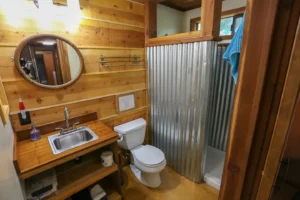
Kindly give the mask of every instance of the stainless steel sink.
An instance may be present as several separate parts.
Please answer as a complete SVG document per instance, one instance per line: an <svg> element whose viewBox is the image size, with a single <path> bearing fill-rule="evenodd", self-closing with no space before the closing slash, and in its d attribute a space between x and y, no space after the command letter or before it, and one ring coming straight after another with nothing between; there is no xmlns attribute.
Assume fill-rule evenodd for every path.
<svg viewBox="0 0 300 200"><path fill-rule="evenodd" d="M84 126L73 130L68 131L64 134L63 135L59 133L48 137L48 140L50 144L53 154L58 154L66 151L73 148L80 146L98 139L98 136L91 130L88 127Z"/></svg>

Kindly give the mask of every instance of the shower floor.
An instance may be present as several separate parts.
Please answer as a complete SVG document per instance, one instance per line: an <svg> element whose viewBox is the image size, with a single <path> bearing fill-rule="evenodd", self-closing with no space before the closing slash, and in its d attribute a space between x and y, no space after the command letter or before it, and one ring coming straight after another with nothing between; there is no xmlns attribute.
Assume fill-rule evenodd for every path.
<svg viewBox="0 0 300 200"><path fill-rule="evenodd" d="M209 185L219 190L220 188L223 170L224 166L225 156L225 152L219 150L210 146L208 146L207 151L207 153L205 165L204 182L205 182Z"/></svg>

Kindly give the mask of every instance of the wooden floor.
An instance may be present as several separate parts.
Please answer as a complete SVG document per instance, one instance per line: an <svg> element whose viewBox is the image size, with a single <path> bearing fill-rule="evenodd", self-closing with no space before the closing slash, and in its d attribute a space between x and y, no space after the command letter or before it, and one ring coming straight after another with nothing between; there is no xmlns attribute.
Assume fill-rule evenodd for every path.
<svg viewBox="0 0 300 200"><path fill-rule="evenodd" d="M218 200L218 191L211 187L206 184L197 184L192 182L188 180L171 169L167 167L162 171L161 175L162 183L160 187L155 189L149 188L141 184L136 178L132 172L129 166L125 166L124 171L125 183L122 188L125 200L187 200Z"/></svg>

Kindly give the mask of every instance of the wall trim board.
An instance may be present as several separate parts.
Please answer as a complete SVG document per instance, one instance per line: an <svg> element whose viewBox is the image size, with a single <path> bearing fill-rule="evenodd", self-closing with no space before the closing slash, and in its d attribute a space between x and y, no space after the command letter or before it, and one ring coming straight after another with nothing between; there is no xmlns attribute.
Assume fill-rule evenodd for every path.
<svg viewBox="0 0 300 200"><path fill-rule="evenodd" d="M131 50L140 50L145 48L139 48L131 47L133 48L129 47L119 47L103 46L77 46L77 48L82 49L113 49L120 50L118 49L123 50L128 50L126 49ZM1 43L0 45L1 47Z"/></svg>
<svg viewBox="0 0 300 200"><path fill-rule="evenodd" d="M78 45L78 46L76 45L78 49L107 49L124 50L142 50L145 48L131 47L126 47L110 46L88 46ZM20 44L18 43L0 43L0 47L16 47ZM13 55L12 56L13 58Z"/></svg>
<svg viewBox="0 0 300 200"><path fill-rule="evenodd" d="M122 117L120 116L125 115L131 114L131 113L140 111L148 108L148 106L142 106L144 107L136 108L132 109L128 111L126 111L112 115L107 117L97 119L100 121L107 120L118 116Z"/></svg>
<svg viewBox="0 0 300 200"><path fill-rule="evenodd" d="M146 71L146 70L143 66L143 69L139 69L127 70L109 71L99 72L83 73L80 75L85 76L102 75L109 74L115 74L122 73L131 72L135 72ZM4 83L11 82L26 81L25 79L21 78L18 78L14 79L3 79L2 82Z"/></svg>
<svg viewBox="0 0 300 200"><path fill-rule="evenodd" d="M146 27L144 26L140 26L124 23L118 22L107 20L102 19L98 18L95 18L83 16L84 17L80 17L83 19L95 21L104 22L112 24L122 25L127 26L139 28L143 29Z"/></svg>
<svg viewBox="0 0 300 200"><path fill-rule="evenodd" d="M133 92L143 91L147 89L145 88L140 89L127 91L126 91L119 93L110 94L108 95L98 96L91 98L84 99L80 100L72 101L60 104L56 104L54 105L41 107L37 108L28 109L26 110L30 112L32 111L36 111L40 110L53 108L55 107L64 106L77 103L93 100L99 99L107 97L118 96L116 95L121 95L129 93L135 93ZM14 111L10 112L10 115L15 115L19 113L19 111Z"/></svg>
<svg viewBox="0 0 300 200"><path fill-rule="evenodd" d="M143 69L139 69L127 70L112 71L98 72L84 73L81 75L88 76L94 75L105 74L109 74L120 73L133 72L146 71L146 70L144 67Z"/></svg>
<svg viewBox="0 0 300 200"><path fill-rule="evenodd" d="M215 38L212 36L201 36L197 33L201 33L198 31L193 31L195 32L191 32L173 35L154 38L149 39L147 44L145 45L146 47L157 46L167 45L178 44L190 43L194 42L207 41L219 40L219 38Z"/></svg>
<svg viewBox="0 0 300 200"><path fill-rule="evenodd" d="M139 2L135 0L125 0L129 2L130 2L141 5L144 5L144 3Z"/></svg>
<svg viewBox="0 0 300 200"><path fill-rule="evenodd" d="M145 115L149 115L147 114L148 108L148 106L144 106L144 107L139 108L132 110L131 110L127 112L121 113L111 117L103 118L101 120L103 123L109 126L108 123L110 121L114 119L115 118L123 118L125 117L134 115L141 112L144 112ZM118 121L118 125L123 123L125 123L119 120ZM127 122L129 121L127 120L126 120Z"/></svg>
<svg viewBox="0 0 300 200"><path fill-rule="evenodd" d="M13 43L0 43L0 47L17 47L18 45L19 44ZM12 54L12 56L13 56L13 55Z"/></svg>

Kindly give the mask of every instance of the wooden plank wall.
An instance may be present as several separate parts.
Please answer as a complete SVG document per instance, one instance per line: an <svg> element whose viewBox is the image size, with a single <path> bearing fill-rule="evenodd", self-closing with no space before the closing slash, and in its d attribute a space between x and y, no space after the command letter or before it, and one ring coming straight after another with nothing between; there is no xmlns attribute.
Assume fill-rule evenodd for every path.
<svg viewBox="0 0 300 200"><path fill-rule="evenodd" d="M10 15L8 11L3 8L0 12L0 73L9 103L12 124L15 131L27 130L31 125L20 126L17 115L18 109L18 99L22 98L26 107L31 113L32 121L37 122L38 125L43 125L64 119L63 107L68 106L70 113L70 117L74 117L94 112L96 111L100 120L101 120L111 127L140 117L147 118L146 80L144 38L144 5L142 0L80 0L81 11L83 15L75 31L71 31L67 28L68 22L63 22L65 15L61 15L50 18L48 30L41 26L33 13L38 13L38 9L34 6L33 1L22 0L22 5L17 5L22 9L22 13L17 13L14 20L18 20L18 25L12 24L9 19ZM76 83L66 88L57 90L52 90L40 88L33 85L22 79L15 68L14 64L11 60L17 45L26 37L41 33L50 33L62 36L70 40L80 49L84 59L84 72ZM132 56L136 55L141 57L141 66L137 67L124 66L120 67L103 67L100 63L100 55L107 56ZM117 113L116 96L120 94L133 93L135 93L136 109L121 114ZM57 10L67 8L54 6L54 16ZM17 12L13 10L10 12Z"/></svg>

